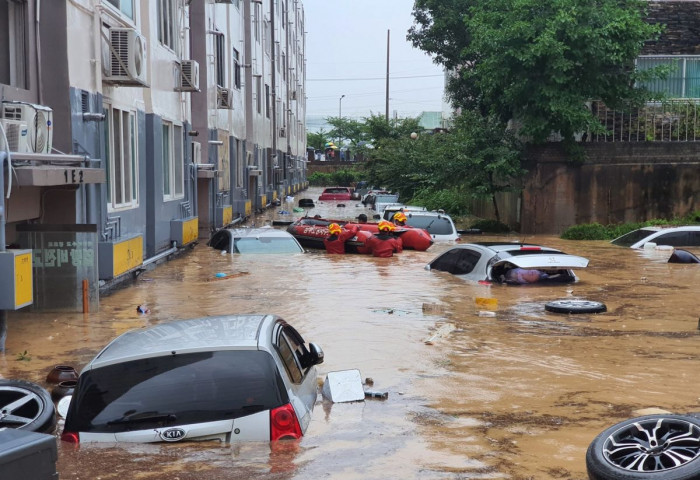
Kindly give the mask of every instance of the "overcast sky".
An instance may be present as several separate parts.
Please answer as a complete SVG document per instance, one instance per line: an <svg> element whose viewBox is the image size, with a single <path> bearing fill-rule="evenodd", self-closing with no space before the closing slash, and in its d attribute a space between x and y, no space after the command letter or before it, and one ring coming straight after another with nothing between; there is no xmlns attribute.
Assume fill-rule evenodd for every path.
<svg viewBox="0 0 700 480"><path fill-rule="evenodd" d="M412 11L414 0L302 0L305 14L307 76L307 115L339 116L341 106L343 117L366 117L372 113L384 115L386 110L387 31L390 30L389 65L390 74L389 97L389 112L392 117L395 111L399 117L417 116L424 111L441 111L444 79L441 67L433 63L430 56L412 46L406 39L407 30L413 25Z"/></svg>

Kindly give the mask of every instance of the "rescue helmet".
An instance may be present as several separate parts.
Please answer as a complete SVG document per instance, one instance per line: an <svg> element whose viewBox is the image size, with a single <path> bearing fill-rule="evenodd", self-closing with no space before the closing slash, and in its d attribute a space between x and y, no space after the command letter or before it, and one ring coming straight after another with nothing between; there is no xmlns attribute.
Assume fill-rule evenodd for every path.
<svg viewBox="0 0 700 480"><path fill-rule="evenodd" d="M339 224L335 223L331 223L328 227L329 231L331 235L339 235L341 232L341 228Z"/></svg>
<svg viewBox="0 0 700 480"><path fill-rule="evenodd" d="M402 222L402 223L406 222L407 218L406 216L403 212L399 211L400 212L395 213L394 217L392 218L396 221Z"/></svg>
<svg viewBox="0 0 700 480"><path fill-rule="evenodd" d="M385 231L389 232L394 230L396 228L395 227L392 223L385 220L383 220L378 223L378 227L379 231Z"/></svg>

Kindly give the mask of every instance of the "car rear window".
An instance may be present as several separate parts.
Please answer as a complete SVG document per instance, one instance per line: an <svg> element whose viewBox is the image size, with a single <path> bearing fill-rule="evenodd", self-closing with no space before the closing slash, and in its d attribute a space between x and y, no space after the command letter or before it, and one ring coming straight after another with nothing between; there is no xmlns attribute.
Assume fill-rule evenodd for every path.
<svg viewBox="0 0 700 480"><path fill-rule="evenodd" d="M276 408L289 402L285 388L272 356L266 352L253 350L238 351L199 352L135 360L83 372L71 403L65 426L67 431L90 432L120 432L130 430L189 424L243 417L257 412Z"/></svg>
<svg viewBox="0 0 700 480"><path fill-rule="evenodd" d="M436 216L420 216L413 214L409 214L407 219L406 224L410 226L427 230L430 234L441 235L451 235L455 233L453 225L448 218Z"/></svg>

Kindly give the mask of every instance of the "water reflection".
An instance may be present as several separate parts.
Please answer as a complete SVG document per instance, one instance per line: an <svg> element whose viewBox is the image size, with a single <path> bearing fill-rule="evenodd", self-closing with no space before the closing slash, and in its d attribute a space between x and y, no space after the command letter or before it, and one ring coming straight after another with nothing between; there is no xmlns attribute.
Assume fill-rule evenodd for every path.
<svg viewBox="0 0 700 480"><path fill-rule="evenodd" d="M127 330L181 318L233 313L274 312L289 320L307 340L321 344L327 357L318 374L355 368L375 382L373 389L390 392L388 399L345 404L318 403L305 438L278 451L267 445L178 444L156 445L81 445L77 450L60 443L59 465L61 480L125 478L154 479L265 479L327 477L340 479L541 478L585 479L585 449L597 433L641 408L657 407L680 412L700 409L697 391L692 387L700 355L695 287L700 281L700 265L666 263L670 252L630 250L601 242L574 242L548 236L470 236L464 241L509 240L543 244L591 259L588 269L577 270L578 284L516 287L472 285L446 273L424 271L424 265L451 245L435 244L427 252L406 251L387 260L360 255L328 256L318 251L280 257L223 255L201 244L185 256L143 274L134 286L102 298L99 313L67 315L11 312L6 354L0 357L0 370L5 377L27 379L41 384L52 366L59 363L82 367L113 337ZM300 198L318 199L318 188L298 194L294 203L271 209L249 221L258 225L291 220L305 214L351 219L363 212L372 213L357 201L340 208L329 202L318 202L306 212L292 212ZM601 314L557 314L544 311L544 303L565 297L605 302L608 312ZM495 299L494 316L480 316L479 298ZM138 314L136 306L144 304L151 312ZM17 360L18 354L26 350L31 360Z"/></svg>

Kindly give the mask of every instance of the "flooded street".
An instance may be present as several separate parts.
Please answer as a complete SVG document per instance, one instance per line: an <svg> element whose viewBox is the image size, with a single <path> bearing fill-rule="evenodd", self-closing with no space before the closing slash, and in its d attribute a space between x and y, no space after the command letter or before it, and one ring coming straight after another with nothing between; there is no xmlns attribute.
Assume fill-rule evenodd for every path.
<svg viewBox="0 0 700 480"><path fill-rule="evenodd" d="M676 412L700 411L700 393L696 379L700 366L699 308L697 294L700 275L699 264L667 264L670 251L633 251L601 241L566 241L555 237L463 236L461 241L520 240L547 245L590 259L589 268L576 270L580 282L572 285L489 286L471 285L446 273L425 271L423 266L451 244L435 244L426 252L407 251L388 259L360 255L328 256L322 250L287 256L225 256L201 243L190 252L141 275L134 285L101 298L99 311L88 315L22 312L9 314L7 352L0 356L2 377L27 379L46 386L45 377L54 364L70 364L79 370L111 339L127 330L183 318L239 313L276 313L290 322L304 337L325 349L325 362L318 367L321 380L331 371L355 369L374 380L373 390L389 392L387 400L329 404L319 397L308 432L299 443L226 445L218 443L70 445L59 442L58 468L61 480L126 479L300 479L304 478L365 479L586 479L585 453L589 443L602 429L631 416L639 409L655 407ZM569 315L545 312L544 303L561 298L587 299L606 303L606 313ZM274 220L290 220L301 213L288 214L301 198L318 199L319 188L298 193L293 205L284 203L251 220L259 225ZM345 207L323 202L308 212L330 218L353 218L366 210L359 201L347 201ZM476 298L495 298L494 316L480 316ZM146 304L151 313L141 315L135 309Z"/></svg>

